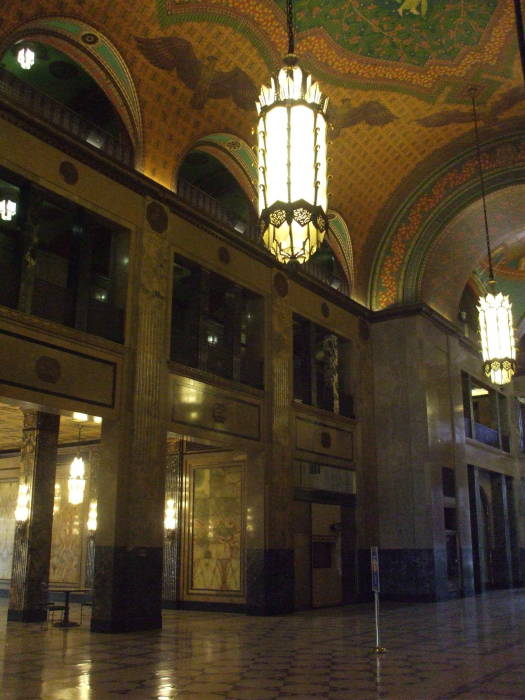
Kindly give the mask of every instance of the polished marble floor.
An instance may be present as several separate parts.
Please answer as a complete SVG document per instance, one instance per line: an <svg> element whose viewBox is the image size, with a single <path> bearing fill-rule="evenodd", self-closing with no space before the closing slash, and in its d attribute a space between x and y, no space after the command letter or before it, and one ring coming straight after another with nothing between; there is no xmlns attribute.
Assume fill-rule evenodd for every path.
<svg viewBox="0 0 525 700"><path fill-rule="evenodd" d="M155 699L182 698L186 700L268 700L289 698L297 700L438 699L525 699L525 589L494 592L477 597L434 604L385 604L382 608L382 642L388 651L381 658L370 652L375 643L372 605L361 605L307 612L283 617L255 618L242 615L179 611L165 611L163 632L119 635L90 634L88 624L65 630L51 627L44 631L40 625L6 622L6 600L0 601L0 623L2 671L0 697L4 700L64 700ZM79 613L73 604L72 618Z"/></svg>

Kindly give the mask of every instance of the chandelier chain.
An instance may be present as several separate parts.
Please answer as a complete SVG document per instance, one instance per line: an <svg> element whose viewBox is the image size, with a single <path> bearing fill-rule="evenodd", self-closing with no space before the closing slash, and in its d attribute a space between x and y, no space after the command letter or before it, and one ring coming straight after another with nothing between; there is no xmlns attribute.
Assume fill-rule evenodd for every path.
<svg viewBox="0 0 525 700"><path fill-rule="evenodd" d="M482 165L480 143L476 102L476 97L477 87L470 88L474 120L476 148L482 199L483 210L485 229L485 235L487 248L489 269L489 280L493 282L494 278L492 259L490 244L488 220L486 202L485 184Z"/></svg>
<svg viewBox="0 0 525 700"><path fill-rule="evenodd" d="M288 38L288 53L293 55L295 48L293 18L293 0L287 0L287 16Z"/></svg>

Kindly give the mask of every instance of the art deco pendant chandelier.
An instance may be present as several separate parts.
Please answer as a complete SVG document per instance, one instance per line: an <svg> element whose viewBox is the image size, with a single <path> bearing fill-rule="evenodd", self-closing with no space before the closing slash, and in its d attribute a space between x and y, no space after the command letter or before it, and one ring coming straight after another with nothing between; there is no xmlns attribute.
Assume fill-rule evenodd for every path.
<svg viewBox="0 0 525 700"><path fill-rule="evenodd" d="M510 382L516 370L516 355L512 311L512 305L508 296L497 291L494 276L489 234L485 189L482 165L476 105L476 88L471 88L471 95L475 130L476 146L484 219L489 271L489 290L486 296L480 296L478 310L484 374L496 384L502 385Z"/></svg>
<svg viewBox="0 0 525 700"><path fill-rule="evenodd" d="M294 50L293 11L292 0L287 1L288 53L284 58L284 64L278 74L271 77L269 86L262 86L257 105L259 117L258 130L259 209L261 233L265 244L279 261L303 263L316 251L322 242L327 228L327 177L326 112L328 99L322 95L317 82L299 66Z"/></svg>

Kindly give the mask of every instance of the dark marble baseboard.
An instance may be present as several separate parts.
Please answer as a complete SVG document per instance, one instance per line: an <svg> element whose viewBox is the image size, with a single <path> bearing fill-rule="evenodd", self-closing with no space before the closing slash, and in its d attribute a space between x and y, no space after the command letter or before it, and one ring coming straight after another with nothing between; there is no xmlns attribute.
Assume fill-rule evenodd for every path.
<svg viewBox="0 0 525 700"><path fill-rule="evenodd" d="M248 549L247 554L247 597L246 612L251 615L278 615L293 612L294 608L294 555L293 550L280 550L272 549L268 550Z"/></svg>
<svg viewBox="0 0 525 700"><path fill-rule="evenodd" d="M434 549L380 549L379 554L380 580L380 597L385 600L428 602L447 599L449 596L443 581L438 585L435 575ZM370 568L370 549L359 550L358 556L359 564L359 594L358 599L365 600L372 598Z"/></svg>
<svg viewBox="0 0 525 700"><path fill-rule="evenodd" d="M9 609L7 615L7 620L11 621L32 623L39 622L45 622L47 615L47 611L42 609L18 610Z"/></svg>
<svg viewBox="0 0 525 700"><path fill-rule="evenodd" d="M95 557L94 603L91 624L91 631L115 633L160 629L162 625L161 609L162 593L162 547L138 547L129 549L125 547L108 547L96 545Z"/></svg>

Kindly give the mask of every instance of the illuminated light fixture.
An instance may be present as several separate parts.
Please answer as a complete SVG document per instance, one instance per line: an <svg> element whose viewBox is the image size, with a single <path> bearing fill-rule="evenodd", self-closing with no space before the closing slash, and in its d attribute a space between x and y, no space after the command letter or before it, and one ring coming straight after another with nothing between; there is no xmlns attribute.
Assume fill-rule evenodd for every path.
<svg viewBox="0 0 525 700"><path fill-rule="evenodd" d="M73 412L72 419L75 422L87 422L89 418L87 414L79 412Z"/></svg>
<svg viewBox="0 0 525 700"><path fill-rule="evenodd" d="M482 387L473 387L471 391L471 396L474 397L484 396L489 394L489 390Z"/></svg>
<svg viewBox="0 0 525 700"><path fill-rule="evenodd" d="M69 469L68 488L68 500L71 505L78 505L82 503L84 499L84 492L86 483L85 474L85 462L78 451L77 454L72 461ZM79 428L78 442L80 443L82 424Z"/></svg>
<svg viewBox="0 0 525 700"><path fill-rule="evenodd" d="M55 514L60 510L61 498L61 487L59 483L55 483L54 492L54 497L53 514Z"/></svg>
<svg viewBox="0 0 525 700"><path fill-rule="evenodd" d="M78 505L82 503L84 498L84 493L86 481L85 478L85 464L83 459L81 456L77 456L71 461L68 483L68 502L73 505Z"/></svg>
<svg viewBox="0 0 525 700"><path fill-rule="evenodd" d="M259 221L262 237L266 246L279 261L304 263L319 248L328 227L327 210L327 176L326 113L328 99L322 95L318 83L299 66L294 50L293 17L292 0L287 0L288 54L284 57L283 66L277 75L271 77L269 86L262 86L257 105L258 116Z"/></svg>
<svg viewBox="0 0 525 700"><path fill-rule="evenodd" d="M486 204L485 187L482 166L476 104L476 87L470 89L472 102L478 163L483 209L489 269L489 292L484 296L480 297L478 309L484 373L495 384L502 385L510 382L516 370L516 353L511 303L509 297L497 291L494 276L490 243Z"/></svg>
<svg viewBox="0 0 525 700"><path fill-rule="evenodd" d="M96 424L102 424L102 417L98 416L93 416L93 422Z"/></svg>
<svg viewBox="0 0 525 700"><path fill-rule="evenodd" d="M29 492L29 488L28 483L24 482L19 484L16 508L15 511L15 521L21 523L27 522L29 518L29 501L30 497Z"/></svg>
<svg viewBox="0 0 525 700"><path fill-rule="evenodd" d="M172 497L166 500L165 510L164 527L166 533L172 533L176 529L177 525L177 521L175 505L175 501Z"/></svg>
<svg viewBox="0 0 525 700"><path fill-rule="evenodd" d="M97 529L97 500L91 500L89 506L88 516L87 523L87 529L89 533L93 534Z"/></svg>
<svg viewBox="0 0 525 700"><path fill-rule="evenodd" d="M17 202L8 195L4 193L0 193L0 219L4 221L12 221L17 213Z"/></svg>
<svg viewBox="0 0 525 700"><path fill-rule="evenodd" d="M21 68L25 70L30 70L35 63L36 55L32 48L26 47L22 47L17 53L17 61Z"/></svg>

